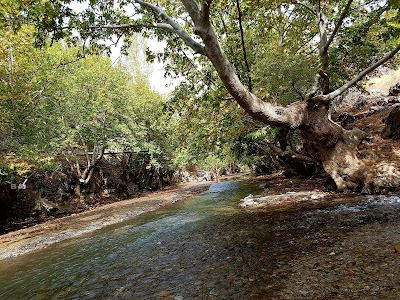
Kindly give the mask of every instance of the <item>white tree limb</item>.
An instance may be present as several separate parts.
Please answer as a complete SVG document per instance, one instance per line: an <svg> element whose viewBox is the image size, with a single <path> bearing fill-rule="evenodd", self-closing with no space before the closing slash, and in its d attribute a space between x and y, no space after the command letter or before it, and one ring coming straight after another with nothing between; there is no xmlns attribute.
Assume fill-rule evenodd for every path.
<svg viewBox="0 0 400 300"><path fill-rule="evenodd" d="M181 0L190 15L194 24L196 34L200 36L205 46L205 53L213 65L224 85L228 91L242 108L249 114L256 119L266 124L277 126L287 126L296 127L301 124L305 107L300 104L294 104L287 107L283 107L272 103L263 101L247 90L236 74L234 69L223 50L221 46L216 33L211 24L209 17L209 2L203 1L201 8L193 0Z"/></svg>
<svg viewBox="0 0 400 300"><path fill-rule="evenodd" d="M189 0L181 0L182 3L187 11L194 22L197 22L200 16L200 8L196 2L197 1Z"/></svg>
<svg viewBox="0 0 400 300"><path fill-rule="evenodd" d="M134 0L136 3L151 10L168 23L172 28L174 33L175 33L184 41L186 45L193 49L196 53L205 55L204 54L204 46L194 40L184 29L167 14L164 11L164 10L159 7L158 6L148 2L140 0Z"/></svg>

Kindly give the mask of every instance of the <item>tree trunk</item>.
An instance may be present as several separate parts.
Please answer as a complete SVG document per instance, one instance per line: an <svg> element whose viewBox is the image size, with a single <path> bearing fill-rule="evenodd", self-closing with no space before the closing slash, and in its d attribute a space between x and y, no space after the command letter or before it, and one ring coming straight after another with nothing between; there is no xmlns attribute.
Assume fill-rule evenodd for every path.
<svg viewBox="0 0 400 300"><path fill-rule="evenodd" d="M318 158L322 163L325 170L333 179L339 191L354 190L358 190L367 193L378 192L383 188L398 188L400 185L400 170L393 164L389 162L377 162L360 159L358 155L358 147L366 136L364 132L358 129L346 130L328 118L327 109L326 105L322 104L308 105L307 113L308 115L303 125L299 127L307 144L318 154Z"/></svg>

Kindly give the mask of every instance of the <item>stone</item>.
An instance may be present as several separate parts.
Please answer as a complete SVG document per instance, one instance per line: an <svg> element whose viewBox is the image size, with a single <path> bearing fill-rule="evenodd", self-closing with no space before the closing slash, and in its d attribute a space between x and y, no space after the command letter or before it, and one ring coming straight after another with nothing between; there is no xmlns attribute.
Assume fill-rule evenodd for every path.
<svg viewBox="0 0 400 300"><path fill-rule="evenodd" d="M382 107L380 106L371 106L369 109L370 112L376 112L382 109Z"/></svg>
<svg viewBox="0 0 400 300"><path fill-rule="evenodd" d="M389 100L386 98L382 97L378 100L377 105L382 106L387 106L389 104Z"/></svg>
<svg viewBox="0 0 400 300"><path fill-rule="evenodd" d="M212 290L208 293L212 296L218 296L219 295L217 291L216 290Z"/></svg>
<svg viewBox="0 0 400 300"><path fill-rule="evenodd" d="M287 192L286 194L274 195L270 195L262 196L264 195L256 196L250 195L246 197L241 200L242 203L238 205L243 208L251 206L262 206L277 205L286 203L290 204L291 203L296 203L306 201L316 201L325 197L327 194L323 192L311 191L305 191L303 192Z"/></svg>
<svg viewBox="0 0 400 300"><path fill-rule="evenodd" d="M248 207L258 206L260 203L255 199L259 199L250 194L244 198L239 201L243 202L239 204L239 207L245 208Z"/></svg>
<svg viewBox="0 0 400 300"><path fill-rule="evenodd" d="M385 121L385 127L383 131L383 137L385 138L396 139L400 139L400 106L395 106L391 111Z"/></svg>
<svg viewBox="0 0 400 300"><path fill-rule="evenodd" d="M394 246L395 252L400 253L400 244L397 244Z"/></svg>
<svg viewBox="0 0 400 300"><path fill-rule="evenodd" d="M397 83L397 84L390 88L389 91L389 96L399 96L400 94L400 83Z"/></svg>
<svg viewBox="0 0 400 300"><path fill-rule="evenodd" d="M200 170L196 172L195 176L197 181L199 182L206 181L210 181L212 180L212 176L211 172L203 170Z"/></svg>
<svg viewBox="0 0 400 300"><path fill-rule="evenodd" d="M384 91L381 89L369 89L368 92L373 95L377 96L381 95L385 95L386 94L385 91Z"/></svg>
<svg viewBox="0 0 400 300"><path fill-rule="evenodd" d="M353 123L354 123L356 119L357 118L353 116L346 112L343 112L338 118L338 120L344 128L349 130L353 128Z"/></svg>
<svg viewBox="0 0 400 300"><path fill-rule="evenodd" d="M174 294L171 291L165 290L160 292L157 295L157 299L160 299L169 298Z"/></svg>

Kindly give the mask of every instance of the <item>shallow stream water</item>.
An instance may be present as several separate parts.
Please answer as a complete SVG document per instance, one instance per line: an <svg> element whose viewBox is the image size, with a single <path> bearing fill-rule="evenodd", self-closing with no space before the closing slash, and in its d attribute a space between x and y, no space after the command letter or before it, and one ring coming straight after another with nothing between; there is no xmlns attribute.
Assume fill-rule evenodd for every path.
<svg viewBox="0 0 400 300"><path fill-rule="evenodd" d="M236 206L240 198L256 190L254 186L231 182L225 182L212 185L209 191L197 196L191 200L151 212L129 221L105 228L80 238L59 243L42 250L10 260L0 262L0 299L152 299L173 293L175 298L186 297L207 292L208 282L203 282L206 269L205 264L207 257L218 245L211 245L209 240L219 228L217 219L224 216L229 217L239 210ZM216 228L203 230L214 223Z"/></svg>
<svg viewBox="0 0 400 300"><path fill-rule="evenodd" d="M101 229L77 239L70 240L12 259L0 262L0 299L179 299L351 299L363 296L373 299L388 299L375 297L387 292L396 297L400 283L400 273L376 278L375 283L380 289L364 290L365 281L357 281L357 266L346 266L337 274L332 265L339 266L339 249L347 255L341 246L352 233L372 224L383 225L400 221L400 201L398 197L365 200L359 203L334 205L307 205L249 210L238 208L239 200L251 193L256 194L260 192L256 185L233 181L213 184L208 191L189 200L142 215L129 221ZM400 263L399 256L383 257L376 267L385 262ZM400 228L394 228L394 237L400 237ZM326 281L324 286L319 286L322 277ZM353 288L344 286L353 280ZM387 210L382 211L382 204L386 202ZM393 236L388 236L383 242L388 242ZM337 283L338 278L342 278L344 283ZM384 272L395 272L391 269Z"/></svg>

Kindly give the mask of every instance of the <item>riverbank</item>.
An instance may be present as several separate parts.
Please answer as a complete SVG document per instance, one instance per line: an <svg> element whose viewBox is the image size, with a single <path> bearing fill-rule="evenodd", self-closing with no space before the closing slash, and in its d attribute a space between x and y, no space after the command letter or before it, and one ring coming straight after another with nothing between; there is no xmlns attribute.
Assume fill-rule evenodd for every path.
<svg viewBox="0 0 400 300"><path fill-rule="evenodd" d="M151 193L142 197L116 202L97 207L90 210L60 218L49 220L43 223L0 236L0 260L15 257L50 245L64 240L77 237L81 235L104 227L110 225L127 220L136 216L179 201L183 201L189 199L194 195L202 192L208 189L212 182L190 182L166 189L162 191Z"/></svg>

